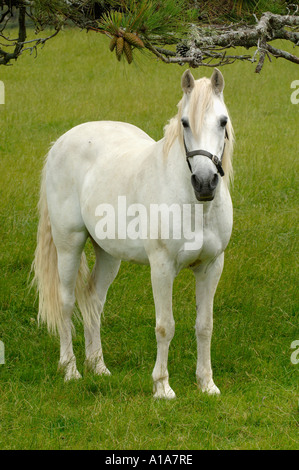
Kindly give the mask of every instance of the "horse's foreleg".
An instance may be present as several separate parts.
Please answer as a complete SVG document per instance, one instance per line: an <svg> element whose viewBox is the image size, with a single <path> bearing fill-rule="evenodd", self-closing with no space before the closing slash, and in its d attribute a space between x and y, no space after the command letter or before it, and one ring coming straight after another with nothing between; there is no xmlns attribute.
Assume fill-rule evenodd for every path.
<svg viewBox="0 0 299 470"><path fill-rule="evenodd" d="M224 259L223 252L217 259L210 264L206 265L202 265L194 271L196 282L196 292L197 314L196 326L197 348L197 364L196 375L198 384L202 391L211 394L219 394L220 392L218 388L214 383L212 375L211 358L210 354L211 346L211 341L213 326L213 301L215 292L222 272Z"/></svg>
<svg viewBox="0 0 299 470"><path fill-rule="evenodd" d="M175 398L175 394L169 385L169 376L167 367L169 346L174 335L175 327L172 310L172 289L174 277L174 272L172 264L159 256L155 256L154 259L150 259L151 269L151 277L156 313L156 324L157 356L155 365L152 376L154 383L154 398L166 398L168 399Z"/></svg>
<svg viewBox="0 0 299 470"><path fill-rule="evenodd" d="M101 308L103 308L106 299L106 295L109 287L115 278L118 272L120 264L120 261L112 257L93 242L94 248L96 255L96 261L93 273L93 277L98 297L101 303ZM100 333L100 318L102 311L99 311L99 317L98 321L93 318L90 324L85 324L84 327L85 340L86 360L86 367L99 375L110 375L109 371L106 367L103 357Z"/></svg>

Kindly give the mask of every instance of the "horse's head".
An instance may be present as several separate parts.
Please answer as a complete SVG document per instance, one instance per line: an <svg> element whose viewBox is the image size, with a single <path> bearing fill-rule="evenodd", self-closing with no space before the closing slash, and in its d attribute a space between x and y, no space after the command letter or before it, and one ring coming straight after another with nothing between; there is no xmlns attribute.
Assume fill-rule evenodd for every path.
<svg viewBox="0 0 299 470"><path fill-rule="evenodd" d="M228 113L223 98L224 79L220 71L215 69L212 75L211 79L203 78L195 81L194 77L189 70L185 71L182 77L182 87L184 94L181 104L181 122L183 129L183 136L185 149L187 160L191 173L191 181L197 200L202 201L210 201L214 199L219 180L224 174L221 161L224 153L225 142L228 137L226 128L228 121Z"/></svg>

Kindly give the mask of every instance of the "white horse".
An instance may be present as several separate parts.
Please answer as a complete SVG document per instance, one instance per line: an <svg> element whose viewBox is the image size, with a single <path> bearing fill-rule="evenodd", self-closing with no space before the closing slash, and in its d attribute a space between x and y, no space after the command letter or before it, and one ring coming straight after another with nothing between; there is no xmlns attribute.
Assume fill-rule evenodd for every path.
<svg viewBox="0 0 299 470"><path fill-rule="evenodd" d="M121 259L150 265L156 316L157 357L152 376L154 384L154 396L158 398L174 398L175 394L170 386L167 366L169 346L174 334L175 326L172 309L172 289L175 276L184 268L191 268L195 273L197 310L196 331L198 355L196 372L199 388L210 394L221 393L213 381L210 354L213 319L213 299L223 267L224 253L232 232L232 204L229 192L229 181L232 175L231 159L233 143L233 130L223 98L224 79L221 73L215 68L211 79L203 78L195 81L189 69L182 76L183 97L178 106L178 114L166 125L164 137L157 143L140 129L127 123L104 121L87 123L74 127L59 138L49 151L43 172L39 206L40 214L36 251L33 265L35 272L34 280L39 291L39 320L46 323L50 331L58 331L60 338L60 366L65 374L65 380L80 378L72 345L72 324L71 319L76 299L83 318L87 366L97 374L111 374L104 364L100 335L100 317L109 287L117 275ZM174 208L194 208L188 220L195 225L194 240L202 242L188 246L191 237L174 235L175 225L169 228L168 236L161 236L161 220L156 219L158 236L151 236L153 228L146 224L144 236L128 236L128 232L122 230L124 205L119 205L123 198L132 211L126 215L136 224L136 213L151 214L151 206ZM90 276L83 249L88 237L92 240L96 257L95 265ZM96 232L100 220L102 229L106 225L106 237ZM108 219L108 208L112 208L116 220ZM196 225L195 217L201 217L201 223ZM116 235L111 234L111 227L117 231ZM176 219L176 223L181 223L182 219Z"/></svg>

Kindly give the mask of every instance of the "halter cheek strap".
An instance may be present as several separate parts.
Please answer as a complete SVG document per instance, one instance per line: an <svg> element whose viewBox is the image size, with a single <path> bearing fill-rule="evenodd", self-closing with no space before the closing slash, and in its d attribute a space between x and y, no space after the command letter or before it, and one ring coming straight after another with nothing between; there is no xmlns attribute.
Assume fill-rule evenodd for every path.
<svg viewBox="0 0 299 470"><path fill-rule="evenodd" d="M222 155L220 160L216 155L215 155L205 150L200 150L202 149L192 151L188 151L185 141L185 137L184 140L184 144L186 156L186 160L189 168L192 173L192 169L190 164L189 159L190 158L197 155L202 155L208 157L215 165L217 169L222 178L224 175L224 171L222 167L222 158L224 153L225 145L225 141L224 144ZM229 139L227 129L225 129L225 137L228 141Z"/></svg>

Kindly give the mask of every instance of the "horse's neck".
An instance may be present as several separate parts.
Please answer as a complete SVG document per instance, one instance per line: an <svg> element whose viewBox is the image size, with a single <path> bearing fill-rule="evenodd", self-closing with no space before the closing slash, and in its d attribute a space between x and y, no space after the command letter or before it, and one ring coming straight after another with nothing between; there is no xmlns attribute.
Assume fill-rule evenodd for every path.
<svg viewBox="0 0 299 470"><path fill-rule="evenodd" d="M165 155L164 151L164 147L165 143L164 139L160 140L157 144L162 150L162 152L164 163L164 169L168 176L178 180L178 183L183 184L189 179L190 173L184 152L180 143L179 138L176 138L167 155Z"/></svg>
<svg viewBox="0 0 299 470"><path fill-rule="evenodd" d="M186 158L185 153L179 140L179 138L176 138L167 155L162 152L163 166L162 172L163 171L165 175L165 180L170 191L175 195L184 195L184 203L189 203L194 201L194 192L191 183L191 175ZM157 143L163 150L165 143L163 139Z"/></svg>

